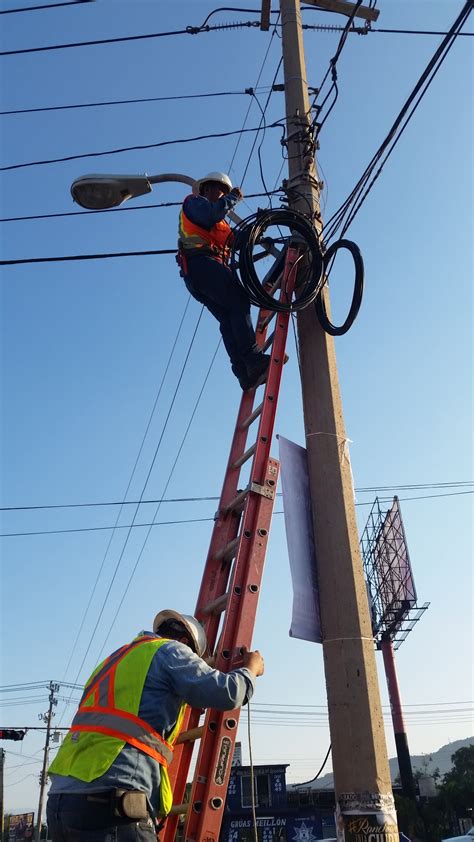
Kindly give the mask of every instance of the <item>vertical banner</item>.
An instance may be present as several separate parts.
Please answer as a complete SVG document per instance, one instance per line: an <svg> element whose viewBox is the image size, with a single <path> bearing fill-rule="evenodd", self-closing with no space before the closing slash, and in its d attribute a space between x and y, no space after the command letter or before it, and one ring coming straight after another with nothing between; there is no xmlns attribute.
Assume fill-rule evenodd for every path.
<svg viewBox="0 0 474 842"><path fill-rule="evenodd" d="M316 573L316 564L309 481L309 475L306 449L278 435L286 534L291 575L293 587L293 604L290 636L309 641L321 643L322 639L319 604L319 597Z"/></svg>
<svg viewBox="0 0 474 842"><path fill-rule="evenodd" d="M385 794L377 793L372 794L367 792L362 794L344 793L338 796L336 811L337 842L399 842L400 838L397 823L396 814L393 796L389 793Z"/></svg>

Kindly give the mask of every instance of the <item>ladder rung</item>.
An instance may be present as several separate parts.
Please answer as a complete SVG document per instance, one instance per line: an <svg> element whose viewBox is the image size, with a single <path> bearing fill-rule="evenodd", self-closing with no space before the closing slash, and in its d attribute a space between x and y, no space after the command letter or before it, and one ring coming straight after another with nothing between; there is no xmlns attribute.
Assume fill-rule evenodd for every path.
<svg viewBox="0 0 474 842"><path fill-rule="evenodd" d="M246 461L252 457L255 452L258 443L254 443L249 449L242 454L242 456L233 463L232 468L238 468L242 466Z"/></svg>
<svg viewBox="0 0 474 842"><path fill-rule="evenodd" d="M239 544L240 538L238 536L228 544L221 550L215 555L215 559L219 561L230 561L234 557Z"/></svg>
<svg viewBox="0 0 474 842"><path fill-rule="evenodd" d="M187 813L188 812L189 804L187 803L182 803L184 804L174 805L172 806L170 811L170 815L183 815Z"/></svg>
<svg viewBox="0 0 474 842"><path fill-rule="evenodd" d="M210 602L202 609L202 613L206 615L213 614L215 615L221 613L225 609L228 599L228 593L224 593L224 594L214 600Z"/></svg>
<svg viewBox="0 0 474 842"><path fill-rule="evenodd" d="M223 508L223 512L227 513L231 511L237 512L241 511L249 490L248 487L239 492L229 503L228 505Z"/></svg>
<svg viewBox="0 0 474 842"><path fill-rule="evenodd" d="M268 350L268 348L272 345L275 335L275 330L266 340L264 344L261 349L262 353L263 353Z"/></svg>
<svg viewBox="0 0 474 842"><path fill-rule="evenodd" d="M204 726L199 726L182 732L175 741L175 745L182 744L182 743L194 741L201 738L204 731Z"/></svg>
<svg viewBox="0 0 474 842"><path fill-rule="evenodd" d="M267 317L261 322L258 325L258 329L261 333L273 319L277 314L277 312L275 311L271 311Z"/></svg>
<svg viewBox="0 0 474 842"><path fill-rule="evenodd" d="M272 295L280 288L282 279L282 276L280 275L274 284L265 290L265 291L271 295Z"/></svg>
<svg viewBox="0 0 474 842"><path fill-rule="evenodd" d="M247 429L253 422L257 418L258 418L262 411L263 407L263 401L241 424L242 429Z"/></svg>

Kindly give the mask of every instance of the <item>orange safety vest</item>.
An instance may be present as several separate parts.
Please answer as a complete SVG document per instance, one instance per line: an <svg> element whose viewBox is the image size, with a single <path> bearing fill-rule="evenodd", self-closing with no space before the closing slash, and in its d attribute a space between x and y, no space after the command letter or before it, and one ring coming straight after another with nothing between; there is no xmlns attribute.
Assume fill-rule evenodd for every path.
<svg viewBox="0 0 474 842"><path fill-rule="evenodd" d="M230 254L230 244L233 238L232 230L229 224L224 220L218 222L210 229L204 228L192 222L187 216L182 207L179 219L178 242L180 251L186 255L201 249L203 254L210 254L214 257L222 262L227 262Z"/></svg>
<svg viewBox="0 0 474 842"><path fill-rule="evenodd" d="M70 729L71 732L96 732L122 740L140 750L165 767L170 763L173 757L173 749L149 723L132 713L117 707L115 701L115 676L118 665L134 648L157 638L144 637L124 646L108 657L86 687Z"/></svg>

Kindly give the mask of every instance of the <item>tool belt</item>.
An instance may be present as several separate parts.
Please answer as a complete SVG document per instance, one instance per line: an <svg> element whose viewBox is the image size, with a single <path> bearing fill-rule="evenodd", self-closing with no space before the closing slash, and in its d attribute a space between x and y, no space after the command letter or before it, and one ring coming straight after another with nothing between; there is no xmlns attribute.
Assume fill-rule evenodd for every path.
<svg viewBox="0 0 474 842"><path fill-rule="evenodd" d="M181 277L185 277L188 273L188 261L196 257L210 257L226 265L227 265L227 256L222 250L212 246L205 246L198 248L183 249L181 245L175 258L180 270Z"/></svg>
<svg viewBox="0 0 474 842"><path fill-rule="evenodd" d="M117 789L102 792L92 793L86 796L86 801L92 804L105 804L109 805L111 815L115 817L119 816L136 820L150 818L150 813L145 792L138 791Z"/></svg>

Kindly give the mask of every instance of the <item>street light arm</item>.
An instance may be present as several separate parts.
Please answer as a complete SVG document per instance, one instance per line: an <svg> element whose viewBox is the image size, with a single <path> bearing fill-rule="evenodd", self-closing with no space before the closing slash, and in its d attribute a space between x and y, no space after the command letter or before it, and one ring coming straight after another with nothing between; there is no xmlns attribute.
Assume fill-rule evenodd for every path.
<svg viewBox="0 0 474 842"><path fill-rule="evenodd" d="M166 182L178 182L187 184L194 188L196 180L189 176L183 174L175 173L164 173L147 177L150 184L156 184Z"/></svg>

